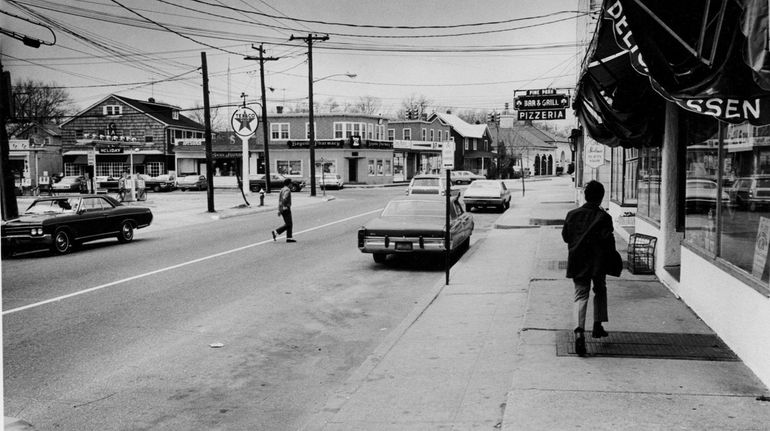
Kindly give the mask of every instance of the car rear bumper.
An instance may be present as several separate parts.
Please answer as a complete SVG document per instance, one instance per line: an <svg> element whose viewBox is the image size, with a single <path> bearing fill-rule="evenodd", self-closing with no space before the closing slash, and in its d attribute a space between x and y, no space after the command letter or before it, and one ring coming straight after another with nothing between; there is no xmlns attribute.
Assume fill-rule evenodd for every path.
<svg viewBox="0 0 770 431"><path fill-rule="evenodd" d="M411 253L440 253L445 251L444 238L426 237L400 237L396 238L367 236L363 238L362 242L359 246L359 250L364 253L381 253L388 254Z"/></svg>
<svg viewBox="0 0 770 431"><path fill-rule="evenodd" d="M502 205L505 201L501 198L463 198L463 202L467 205L478 206L483 206Z"/></svg>

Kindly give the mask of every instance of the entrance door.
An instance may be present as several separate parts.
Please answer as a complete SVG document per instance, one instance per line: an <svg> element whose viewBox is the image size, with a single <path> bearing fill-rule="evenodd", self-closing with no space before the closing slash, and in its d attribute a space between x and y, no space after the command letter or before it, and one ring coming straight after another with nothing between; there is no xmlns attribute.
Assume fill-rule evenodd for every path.
<svg viewBox="0 0 770 431"><path fill-rule="evenodd" d="M348 159L348 181L349 183L353 183L358 182L357 176L358 170L358 159Z"/></svg>

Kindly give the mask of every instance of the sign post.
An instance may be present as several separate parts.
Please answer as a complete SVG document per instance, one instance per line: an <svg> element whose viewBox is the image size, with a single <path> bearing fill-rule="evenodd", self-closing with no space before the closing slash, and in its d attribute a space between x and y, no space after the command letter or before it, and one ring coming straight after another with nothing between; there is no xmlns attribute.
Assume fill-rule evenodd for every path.
<svg viewBox="0 0 770 431"><path fill-rule="evenodd" d="M259 124L259 118L256 112L245 105L236 109L231 118L231 125L233 130L242 139L242 194L250 193L250 188L248 183L249 171L249 165L248 142L249 138L256 132Z"/></svg>
<svg viewBox="0 0 770 431"><path fill-rule="evenodd" d="M454 153L455 147L452 141L446 143L442 150L442 166L446 173L445 188L445 266L445 284L449 285L450 263L450 247L451 243L450 228L450 214L451 182L451 172L454 168Z"/></svg>

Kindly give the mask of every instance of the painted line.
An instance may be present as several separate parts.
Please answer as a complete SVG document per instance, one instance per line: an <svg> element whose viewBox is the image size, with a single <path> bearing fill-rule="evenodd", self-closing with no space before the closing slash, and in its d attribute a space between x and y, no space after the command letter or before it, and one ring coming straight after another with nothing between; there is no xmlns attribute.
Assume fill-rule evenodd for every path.
<svg viewBox="0 0 770 431"><path fill-rule="evenodd" d="M2 312L2 316L34 308L51 303L60 301L107 288L146 277L176 269L244 250L273 242L274 240L270 239L255 243L181 263L118 280L79 291L42 301L11 309ZM326 228L333 225L341 223L382 211L382 208L377 209L321 225L296 232L295 235L307 233Z"/></svg>

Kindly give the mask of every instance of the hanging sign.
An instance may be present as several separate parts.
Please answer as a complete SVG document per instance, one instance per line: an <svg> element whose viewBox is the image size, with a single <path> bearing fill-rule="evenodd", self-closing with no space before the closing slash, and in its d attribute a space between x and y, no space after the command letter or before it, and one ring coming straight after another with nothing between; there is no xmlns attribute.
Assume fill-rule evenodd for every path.
<svg viewBox="0 0 770 431"><path fill-rule="evenodd" d="M588 143L585 148L585 164L592 168L597 168L604 164L604 145L596 143Z"/></svg>
<svg viewBox="0 0 770 431"><path fill-rule="evenodd" d="M259 122L259 118L256 112L250 108L243 106L236 109L231 118L231 124L232 128L236 134L242 137L248 137L252 135L256 132Z"/></svg>

